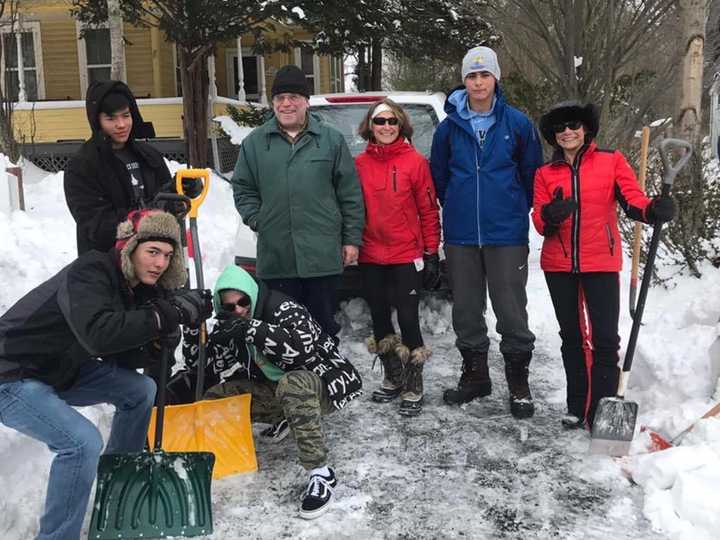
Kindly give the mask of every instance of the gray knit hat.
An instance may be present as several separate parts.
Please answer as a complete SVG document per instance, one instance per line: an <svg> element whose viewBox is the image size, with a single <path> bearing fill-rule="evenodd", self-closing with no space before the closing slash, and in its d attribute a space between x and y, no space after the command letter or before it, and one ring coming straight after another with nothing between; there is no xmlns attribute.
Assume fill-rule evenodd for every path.
<svg viewBox="0 0 720 540"><path fill-rule="evenodd" d="M177 289L183 286L188 278L183 259L183 253L181 245L180 228L176 219L172 214L155 210L144 209L130 212L127 220L118 225L115 246L120 255L121 268L124 276L128 281L136 280L135 269L131 259L132 254L140 243L150 241L161 241L173 245L174 251L169 265L158 281L158 285L166 289Z"/></svg>
<svg viewBox="0 0 720 540"><path fill-rule="evenodd" d="M462 77L463 82L467 76L472 73L485 71L491 73L498 82L500 80L501 72L495 51L489 47L481 46L470 49L463 58L462 67Z"/></svg>

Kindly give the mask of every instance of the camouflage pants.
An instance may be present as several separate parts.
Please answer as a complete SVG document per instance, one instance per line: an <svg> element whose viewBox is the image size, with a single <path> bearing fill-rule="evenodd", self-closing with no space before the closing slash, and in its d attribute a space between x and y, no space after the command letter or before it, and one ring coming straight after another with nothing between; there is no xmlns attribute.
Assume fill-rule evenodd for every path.
<svg viewBox="0 0 720 540"><path fill-rule="evenodd" d="M205 394L205 398L218 398L247 393L252 394L251 417L254 422L275 423L285 417L288 421L297 445L299 461L306 470L327 465L327 451L320 423L321 416L328 414L334 410L328 398L325 386L320 377L310 371L298 370L287 373L276 382L258 382L246 380L237 380L219 384L209 389Z"/></svg>

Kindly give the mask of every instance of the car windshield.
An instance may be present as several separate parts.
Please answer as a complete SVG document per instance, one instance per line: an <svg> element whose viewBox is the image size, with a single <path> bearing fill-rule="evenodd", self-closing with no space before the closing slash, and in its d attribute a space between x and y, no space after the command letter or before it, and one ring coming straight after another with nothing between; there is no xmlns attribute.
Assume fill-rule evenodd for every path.
<svg viewBox="0 0 720 540"><path fill-rule="evenodd" d="M369 107L367 104L339 104L330 105L312 106L311 110L319 115L324 120L340 131L345 138L352 155L357 156L365 149L367 142L360 137L357 132L360 124ZM438 122L437 116L432 106L421 104L402 104L403 108L409 116L414 132L412 143L419 152L429 158L433 134Z"/></svg>

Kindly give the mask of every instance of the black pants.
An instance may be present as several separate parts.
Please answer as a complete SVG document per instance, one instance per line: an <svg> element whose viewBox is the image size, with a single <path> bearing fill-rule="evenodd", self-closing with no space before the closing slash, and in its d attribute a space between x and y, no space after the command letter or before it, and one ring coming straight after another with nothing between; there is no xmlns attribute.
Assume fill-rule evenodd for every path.
<svg viewBox="0 0 720 540"><path fill-rule="evenodd" d="M363 263L359 265L363 281L363 291L370 308L372 320L374 337L378 341L390 334L394 334L395 330L391 318L391 307L396 307L403 345L412 350L423 345L419 321L419 293L422 283L422 273L416 270L414 263L386 265L381 265Z"/></svg>
<svg viewBox="0 0 720 540"><path fill-rule="evenodd" d="M592 422L598 401L603 397L616 395L619 376L618 355L620 340L618 333L619 305L619 274L614 272L594 272L577 274L562 272L546 272L545 276L553 302L562 340L561 352L567 380L567 405L569 413Z"/></svg>
<svg viewBox="0 0 720 540"><path fill-rule="evenodd" d="M291 278L269 279L263 280L269 288L280 291L290 296L306 307L312 316L328 334L334 336L339 332L340 328L334 317L338 307L337 294L341 275L330 275L313 278Z"/></svg>

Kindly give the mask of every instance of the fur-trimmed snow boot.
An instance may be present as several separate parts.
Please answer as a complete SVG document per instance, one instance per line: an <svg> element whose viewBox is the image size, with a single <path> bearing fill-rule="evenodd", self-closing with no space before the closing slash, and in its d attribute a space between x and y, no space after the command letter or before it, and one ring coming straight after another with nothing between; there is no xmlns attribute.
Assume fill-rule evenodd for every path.
<svg viewBox="0 0 720 540"><path fill-rule="evenodd" d="M488 353L470 350L460 350L463 359L462 372L457 388L446 389L443 394L443 399L446 403L451 405L467 403L476 398L490 395L492 391L492 386L489 374L488 363Z"/></svg>
<svg viewBox="0 0 720 540"><path fill-rule="evenodd" d="M529 365L532 355L531 351L526 353L504 354L505 364L505 372L508 385L510 407L512 415L518 419L533 417L535 409L528 383Z"/></svg>
<svg viewBox="0 0 720 540"><path fill-rule="evenodd" d="M379 358L383 367L384 377L383 381L380 387L372 393L371 399L376 402L385 403L397 398L401 393L403 385L403 365L397 351L398 348L408 349L402 345L399 335L394 334L389 334L378 342L372 337L368 338L367 343L368 351L377 355L375 359Z"/></svg>
<svg viewBox="0 0 720 540"><path fill-rule="evenodd" d="M401 402L399 410L400 414L406 416L417 416L422 412L423 398L423 371L426 360L430 357L431 353L430 349L424 346L411 350L409 357L405 364L405 379L401 395Z"/></svg>

